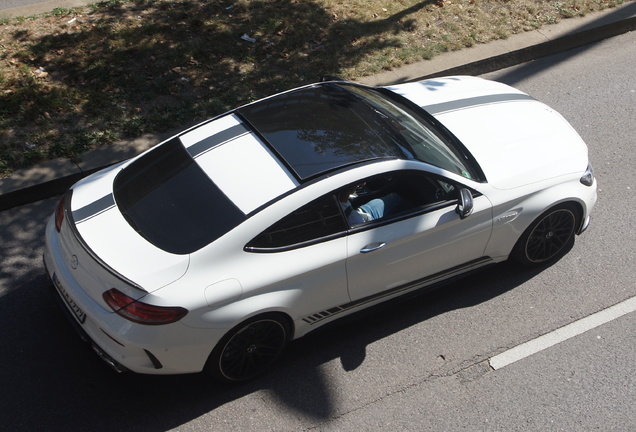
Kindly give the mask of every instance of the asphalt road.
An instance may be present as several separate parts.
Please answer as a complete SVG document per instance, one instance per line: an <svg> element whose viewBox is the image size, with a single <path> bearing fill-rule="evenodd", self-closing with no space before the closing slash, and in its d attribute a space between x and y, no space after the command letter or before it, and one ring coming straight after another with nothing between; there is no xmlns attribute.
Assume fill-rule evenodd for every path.
<svg viewBox="0 0 636 432"><path fill-rule="evenodd" d="M636 220L634 216L636 103L636 32L579 49L486 76L520 87L561 112L586 140L601 188L591 227L561 261L541 271L523 271L511 264L500 264L431 294L377 310L294 342L276 369L255 382L233 387L216 386L198 376L156 377L114 374L76 337L51 297L41 261L43 227L56 202L55 198L0 213L0 356L2 363L0 370L0 427L5 431L60 430L210 431L299 430L341 431L394 430L632 430L636 429L635 314L630 313L495 371L490 366L491 357L636 296L633 264L636 260Z"/></svg>
<svg viewBox="0 0 636 432"><path fill-rule="evenodd" d="M0 10L9 9L27 6L39 3L43 3L42 2L41 0L0 0Z"/></svg>
<svg viewBox="0 0 636 432"><path fill-rule="evenodd" d="M98 2L97 1L87 0L0 0L0 16L4 13L1 11L10 11L15 12L18 16L22 16L50 11L56 8L68 8L85 5Z"/></svg>
<svg viewBox="0 0 636 432"><path fill-rule="evenodd" d="M93 3L97 3L97 0L0 0L0 18L23 17L49 12L57 8L66 9L85 5Z"/></svg>

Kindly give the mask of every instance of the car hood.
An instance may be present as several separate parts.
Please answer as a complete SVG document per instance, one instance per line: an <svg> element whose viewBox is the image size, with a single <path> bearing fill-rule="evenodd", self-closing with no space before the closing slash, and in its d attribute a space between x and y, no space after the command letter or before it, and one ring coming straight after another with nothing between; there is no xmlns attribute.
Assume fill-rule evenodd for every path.
<svg viewBox="0 0 636 432"><path fill-rule="evenodd" d="M511 189L555 177L585 171L588 162L587 147L577 133L561 115L547 106L518 90L503 84L474 77L450 77L397 85L388 88L420 106L435 117L465 145L479 163L488 181L494 188Z"/></svg>
<svg viewBox="0 0 636 432"><path fill-rule="evenodd" d="M71 211L76 230L84 244L98 261L117 274L133 282L148 293L175 281L185 274L189 263L189 255L179 255L168 253L156 247L141 236L130 226L118 209L112 193L113 180L120 168L114 167L88 177L75 185L72 190Z"/></svg>

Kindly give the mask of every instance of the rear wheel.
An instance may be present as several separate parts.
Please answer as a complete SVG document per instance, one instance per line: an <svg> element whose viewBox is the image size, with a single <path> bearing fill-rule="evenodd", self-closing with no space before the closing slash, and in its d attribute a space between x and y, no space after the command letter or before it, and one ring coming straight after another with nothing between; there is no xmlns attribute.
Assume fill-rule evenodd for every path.
<svg viewBox="0 0 636 432"><path fill-rule="evenodd" d="M255 377L265 371L279 358L287 343L289 336L289 327L285 319L273 314L268 314L255 317L240 324L228 332L215 348L210 356L206 368L207 372L219 380L236 382L248 380Z"/></svg>
<svg viewBox="0 0 636 432"><path fill-rule="evenodd" d="M578 213L575 207L567 204L554 207L541 215L523 234L516 245L512 255L520 263L527 266L534 266L549 262L558 258L567 250L567 246L571 246L574 240L575 227L577 227Z"/></svg>

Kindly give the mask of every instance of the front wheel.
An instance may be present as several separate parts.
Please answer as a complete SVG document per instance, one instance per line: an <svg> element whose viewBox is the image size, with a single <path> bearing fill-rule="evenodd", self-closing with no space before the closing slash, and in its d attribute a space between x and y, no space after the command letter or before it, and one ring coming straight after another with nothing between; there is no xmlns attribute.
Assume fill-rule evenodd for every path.
<svg viewBox="0 0 636 432"><path fill-rule="evenodd" d="M273 314L269 314L255 317L244 322L230 330L214 349L206 365L206 371L218 380L232 382L245 381L255 377L265 371L279 358L287 343L289 336L289 326L285 320Z"/></svg>
<svg viewBox="0 0 636 432"><path fill-rule="evenodd" d="M577 211L573 206L567 205L561 205L548 210L535 220L519 239L512 253L513 258L522 264L528 266L533 266L542 264L556 259L561 256L574 241L574 234L577 223Z"/></svg>

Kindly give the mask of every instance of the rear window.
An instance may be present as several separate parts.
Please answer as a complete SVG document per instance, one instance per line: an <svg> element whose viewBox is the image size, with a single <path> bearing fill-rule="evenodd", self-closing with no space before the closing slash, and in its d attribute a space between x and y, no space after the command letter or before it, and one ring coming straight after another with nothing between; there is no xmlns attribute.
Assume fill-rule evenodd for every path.
<svg viewBox="0 0 636 432"><path fill-rule="evenodd" d="M256 251L261 251L299 247L325 240L334 235L345 231L349 228L345 223L339 205L332 194L310 203L293 212L270 227L254 239L246 246L247 250Z"/></svg>
<svg viewBox="0 0 636 432"><path fill-rule="evenodd" d="M195 251L214 241L244 221L246 217L209 178L189 154L177 137L151 151L134 162L117 175L114 184L114 194L117 205L128 223L142 236L157 247L168 252L176 254L187 254Z"/></svg>

